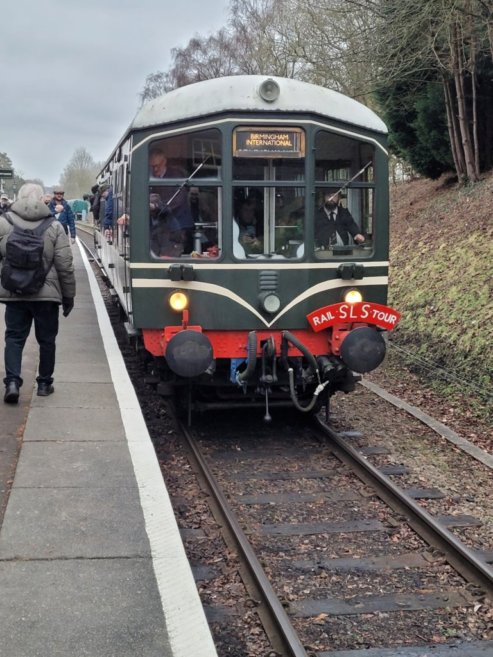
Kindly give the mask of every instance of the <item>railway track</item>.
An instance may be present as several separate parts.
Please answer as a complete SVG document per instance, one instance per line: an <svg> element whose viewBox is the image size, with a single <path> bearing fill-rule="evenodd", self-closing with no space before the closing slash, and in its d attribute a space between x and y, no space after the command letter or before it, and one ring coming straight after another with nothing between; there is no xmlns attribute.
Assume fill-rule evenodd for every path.
<svg viewBox="0 0 493 657"><path fill-rule="evenodd" d="M301 436L291 436L285 426L282 431L285 437L253 436L250 431L235 430L234 437L226 439L223 427L215 439L213 432L194 437L194 432L183 428L212 494L219 490L214 503L221 507L230 533L239 527L238 550L244 560L251 552L252 558L244 569L253 574L258 589L266 581L266 592L262 593L259 614L278 605L285 614L274 636L283 636L283 655L367 655L351 647L354 643L394 650L400 646L401 637L416 635L415 649L426 650L446 649L440 638L467 630L469 615L492 593L493 572L483 559L460 543L446 527L447 518L434 519L347 443L320 423L316 428L298 427ZM493 650L493 643L474 640L471 635L467 648L472 656L475 650ZM288 639L294 628L296 637L292 646ZM388 619L394 629L391 633L383 619ZM273 590L279 602L272 604ZM271 617L268 627L275 626Z"/></svg>
<svg viewBox="0 0 493 657"><path fill-rule="evenodd" d="M329 657L412 657L430 654L446 657L459 654L468 657L493 655L493 643L483 630L492 617L489 599L493 601L493 572L486 553L465 546L452 532L453 518L435 518L416 502L417 492L401 490L389 477L399 477L399 465L379 468L368 463L369 450L355 448L355 435L336 433L320 421L310 427L294 417L267 427L254 418L233 413L233 420L223 416L203 420L190 429L172 422L166 436L161 429L171 418L146 392L156 448L171 495L213 632L224 655L249 656L255 648L241 646L242 630L232 630L244 620L258 635L257 654ZM247 592L238 594L238 581L228 589L224 576L234 578L239 571ZM235 603L229 606L227 592L236 589ZM266 638L251 618L260 618ZM218 579L219 594L213 593ZM236 640L234 652L228 651Z"/></svg>
<svg viewBox="0 0 493 657"><path fill-rule="evenodd" d="M398 486L380 470L369 462L364 453L356 449L342 436L318 420L319 427L326 433L331 443L333 452L342 460L350 465L353 471L357 473L361 480L371 486L379 497L390 505L394 511L403 515L411 527L431 546L442 552L447 561L467 580L480 586L493 603L493 569L489 562L493 561L493 552L486 554L482 551L470 549L449 530L447 526L474 524L481 524L480 520L472 517L466 519L455 516L435 518L414 499L416 498L425 499L433 498L436 494L436 489L416 491L415 489L407 492Z"/></svg>

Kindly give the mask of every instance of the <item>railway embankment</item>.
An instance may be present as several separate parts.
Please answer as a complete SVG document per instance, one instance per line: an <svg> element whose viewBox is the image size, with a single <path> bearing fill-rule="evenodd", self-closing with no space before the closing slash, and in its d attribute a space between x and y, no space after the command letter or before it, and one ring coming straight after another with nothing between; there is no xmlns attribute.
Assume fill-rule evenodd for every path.
<svg viewBox="0 0 493 657"><path fill-rule="evenodd" d="M410 371L449 399L451 412L455 407L467 409L466 414L483 420L492 427L493 423L493 352L491 348L493 332L493 218L491 210L493 198L493 174L488 174L480 183L462 187L445 175L438 180L418 179L391 185L391 235L390 304L402 312L401 323L392 334L390 356L384 369L387 377L392 375L393 363L406 362ZM416 381L411 376L412 386L416 392Z"/></svg>

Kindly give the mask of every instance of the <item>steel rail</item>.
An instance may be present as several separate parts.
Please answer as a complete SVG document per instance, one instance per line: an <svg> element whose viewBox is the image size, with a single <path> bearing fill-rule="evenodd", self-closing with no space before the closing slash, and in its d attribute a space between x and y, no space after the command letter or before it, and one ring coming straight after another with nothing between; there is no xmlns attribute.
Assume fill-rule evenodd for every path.
<svg viewBox="0 0 493 657"><path fill-rule="evenodd" d="M351 467L364 482L369 484L376 491L379 496L396 511L404 516L411 527L432 546L439 549L444 555L448 563L468 581L480 586L493 602L493 569L482 559L413 499L383 474L336 432L329 427L319 417L314 417L313 421L329 440L330 447L333 453Z"/></svg>
<svg viewBox="0 0 493 657"><path fill-rule="evenodd" d="M256 583L260 592L264 597L271 620L278 630L286 657L309 657L291 623L287 614L265 573L227 500L221 490L203 457L193 437L187 428L180 422L180 428L213 494L223 516L245 561L250 575Z"/></svg>

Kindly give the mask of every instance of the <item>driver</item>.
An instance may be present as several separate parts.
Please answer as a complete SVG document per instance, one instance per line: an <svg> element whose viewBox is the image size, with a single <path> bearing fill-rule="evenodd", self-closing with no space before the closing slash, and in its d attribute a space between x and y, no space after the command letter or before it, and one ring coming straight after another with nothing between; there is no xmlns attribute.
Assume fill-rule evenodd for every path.
<svg viewBox="0 0 493 657"><path fill-rule="evenodd" d="M327 247L335 245L349 245L351 236L352 240L357 243L361 243L365 241L365 237L361 234L360 229L349 211L340 205L340 199L341 195L339 190L329 190L324 191L324 205L318 209L315 215L315 245L318 247Z"/></svg>

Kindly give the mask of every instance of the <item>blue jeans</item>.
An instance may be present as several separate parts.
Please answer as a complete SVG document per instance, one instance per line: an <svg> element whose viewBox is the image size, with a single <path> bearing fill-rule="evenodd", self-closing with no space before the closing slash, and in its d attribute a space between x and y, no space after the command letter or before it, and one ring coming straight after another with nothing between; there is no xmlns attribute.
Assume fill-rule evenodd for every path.
<svg viewBox="0 0 493 657"><path fill-rule="evenodd" d="M21 375L22 354L25 343L28 337L34 319L35 334L39 347L39 364L37 381L49 384L53 383L53 375L55 364L56 339L59 323L59 304L51 301L16 301L6 303L5 320L5 350L4 354L6 375L4 379L5 385L15 380L20 387L23 382Z"/></svg>

